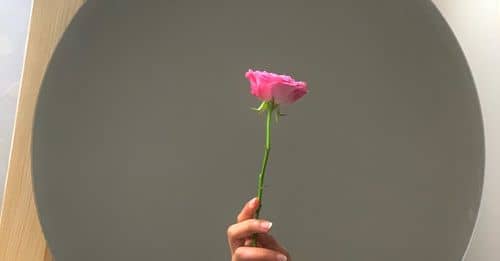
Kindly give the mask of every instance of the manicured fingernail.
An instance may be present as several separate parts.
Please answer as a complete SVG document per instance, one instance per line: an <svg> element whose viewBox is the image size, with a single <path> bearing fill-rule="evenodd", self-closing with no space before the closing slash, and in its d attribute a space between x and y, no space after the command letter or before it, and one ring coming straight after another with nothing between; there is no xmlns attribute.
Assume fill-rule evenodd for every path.
<svg viewBox="0 0 500 261"><path fill-rule="evenodd" d="M288 258L284 255L280 254L278 254L277 259L280 261L286 261L287 259Z"/></svg>
<svg viewBox="0 0 500 261"><path fill-rule="evenodd" d="M250 203L250 205L253 209L254 208L257 206L257 198L253 198Z"/></svg>
<svg viewBox="0 0 500 261"><path fill-rule="evenodd" d="M267 230L269 230L272 226L272 222L267 221L263 221L260 225L261 225L261 227Z"/></svg>

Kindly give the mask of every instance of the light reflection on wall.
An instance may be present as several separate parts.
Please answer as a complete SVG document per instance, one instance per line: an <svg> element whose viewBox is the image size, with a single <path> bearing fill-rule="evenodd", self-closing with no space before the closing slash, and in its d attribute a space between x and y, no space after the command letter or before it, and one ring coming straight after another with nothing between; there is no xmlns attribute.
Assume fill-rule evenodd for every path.
<svg viewBox="0 0 500 261"><path fill-rule="evenodd" d="M2 201L6 174L11 142L18 93L26 41L28 26L28 22L31 9L32 0L0 0L0 202Z"/></svg>

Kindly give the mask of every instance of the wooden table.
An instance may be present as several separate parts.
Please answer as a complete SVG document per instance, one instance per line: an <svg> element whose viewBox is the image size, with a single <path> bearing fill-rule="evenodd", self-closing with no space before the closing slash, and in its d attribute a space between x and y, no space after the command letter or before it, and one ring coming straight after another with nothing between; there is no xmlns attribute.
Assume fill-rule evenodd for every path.
<svg viewBox="0 0 500 261"><path fill-rule="evenodd" d="M31 168L31 139L35 105L45 70L53 51L62 34L77 11L83 4L85 0L33 0L32 10L25 57L13 134L12 145L7 174L4 199L1 210L0 219L0 260L11 261L49 261L53 259L48 248L39 223L32 189Z"/></svg>

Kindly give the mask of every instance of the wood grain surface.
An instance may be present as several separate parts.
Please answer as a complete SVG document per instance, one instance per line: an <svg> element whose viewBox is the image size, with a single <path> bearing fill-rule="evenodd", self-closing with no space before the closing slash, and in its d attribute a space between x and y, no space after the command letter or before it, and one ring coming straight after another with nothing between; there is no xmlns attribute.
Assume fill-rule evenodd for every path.
<svg viewBox="0 0 500 261"><path fill-rule="evenodd" d="M45 240L39 223L32 189L31 168L31 141L34 112L38 94L45 70L54 49L62 34L77 11L85 1L81 0L33 0L32 12L30 21L28 37L15 121L4 195L0 217L0 261L49 261L53 259Z"/></svg>

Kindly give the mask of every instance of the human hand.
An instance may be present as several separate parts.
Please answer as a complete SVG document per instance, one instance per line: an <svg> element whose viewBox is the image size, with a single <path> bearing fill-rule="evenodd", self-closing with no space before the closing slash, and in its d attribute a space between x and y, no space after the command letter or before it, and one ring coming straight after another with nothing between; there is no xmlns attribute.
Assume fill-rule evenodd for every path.
<svg viewBox="0 0 500 261"><path fill-rule="evenodd" d="M259 204L256 196L248 202L247 202L237 217L237 223L230 225L227 230L228 241L232 257L231 261L291 261L291 258L287 250L284 248L268 233L271 227L272 223L266 220L260 219L253 219L254 214ZM257 233L256 247L251 246L252 235Z"/></svg>

